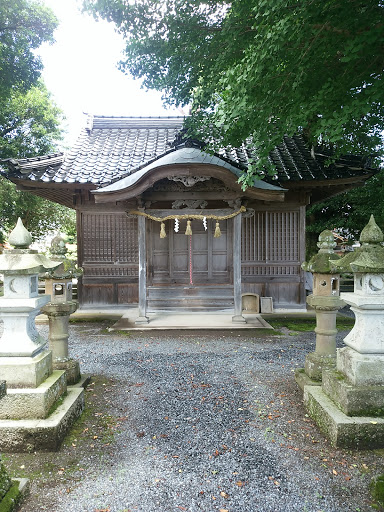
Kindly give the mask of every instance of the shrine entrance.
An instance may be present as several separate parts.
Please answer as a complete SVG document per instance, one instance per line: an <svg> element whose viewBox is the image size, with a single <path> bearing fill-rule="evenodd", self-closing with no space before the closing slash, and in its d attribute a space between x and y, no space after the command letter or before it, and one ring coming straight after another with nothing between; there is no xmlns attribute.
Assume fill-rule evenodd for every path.
<svg viewBox="0 0 384 512"><path fill-rule="evenodd" d="M206 229L200 220L191 220L192 235L185 235L186 222L180 222L175 231L175 221L169 220L164 223L167 235L164 239L159 237L159 222L149 221L149 227L150 231L148 249L148 285L165 284L175 284L197 286L201 284L228 284L232 281L231 277L232 257L231 233L228 229L230 223L226 220L220 222L220 236L215 238L215 221L207 218Z"/></svg>
<svg viewBox="0 0 384 512"><path fill-rule="evenodd" d="M176 222L172 220L165 221L165 227L166 237L160 239L159 232L160 227L158 222L149 221L147 260L148 264L148 311L165 310L186 310L193 311L206 310L233 309L234 302L233 291L232 250L232 236L231 222L227 220L220 221L220 236L215 237L216 222L212 219L207 219L204 223L200 220L190 220L190 227L192 234L185 234L187 221Z"/></svg>

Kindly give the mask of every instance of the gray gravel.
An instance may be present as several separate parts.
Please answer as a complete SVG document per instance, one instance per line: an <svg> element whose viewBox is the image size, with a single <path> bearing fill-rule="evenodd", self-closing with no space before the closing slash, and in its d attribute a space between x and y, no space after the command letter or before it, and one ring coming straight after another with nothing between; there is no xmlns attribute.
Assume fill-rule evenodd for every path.
<svg viewBox="0 0 384 512"><path fill-rule="evenodd" d="M55 472L63 459L73 453L75 470L62 480L60 469L54 485L32 478L31 496L24 503L20 511L91 512L177 512L181 511L276 512L280 511L335 512L372 510L368 487L372 475L383 470L380 452L361 453L332 449L313 424L302 405L302 396L294 381L294 368L302 367L306 353L314 349L314 333L286 333L282 336L258 335L256 331L210 332L133 332L128 335L104 332L99 324L71 325L70 349L72 356L80 360L82 371L106 378L104 409L94 414L108 414L116 423L113 439L101 449L77 451L76 442L65 446L59 454L49 454ZM16 465L24 462L21 454L14 458Z"/></svg>

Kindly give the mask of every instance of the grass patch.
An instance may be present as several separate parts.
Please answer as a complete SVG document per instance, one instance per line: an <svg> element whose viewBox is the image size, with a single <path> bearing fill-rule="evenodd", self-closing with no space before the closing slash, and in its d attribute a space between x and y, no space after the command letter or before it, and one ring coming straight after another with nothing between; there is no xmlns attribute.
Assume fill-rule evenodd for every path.
<svg viewBox="0 0 384 512"><path fill-rule="evenodd" d="M117 319L105 318L103 318L99 316L100 317L70 317L69 322L69 323L74 324L83 324L92 323L90 324L97 323L101 324L105 327L107 327L112 326L115 322L116 324Z"/></svg>
<svg viewBox="0 0 384 512"><path fill-rule="evenodd" d="M111 330L107 329L106 332L107 333L112 335L116 334L119 335L128 336L132 336L132 332L127 330Z"/></svg>
<svg viewBox="0 0 384 512"><path fill-rule="evenodd" d="M298 318L286 316L281 317L267 318L268 323L275 329L280 329L284 327L291 331L298 332L305 332L314 331L316 324L316 318ZM350 330L353 326L355 322L354 318L342 317L337 317L336 322L336 326L338 330Z"/></svg>

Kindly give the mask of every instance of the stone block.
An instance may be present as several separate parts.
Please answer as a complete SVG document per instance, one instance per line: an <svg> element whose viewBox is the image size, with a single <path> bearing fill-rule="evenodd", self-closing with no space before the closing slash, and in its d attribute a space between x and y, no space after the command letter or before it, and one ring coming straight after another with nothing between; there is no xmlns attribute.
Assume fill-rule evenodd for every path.
<svg viewBox="0 0 384 512"><path fill-rule="evenodd" d="M310 415L334 447L357 449L375 449L384 447L384 419L373 417L362 417L348 416L338 409L334 402L317 386L305 386L304 391L304 404Z"/></svg>
<svg viewBox="0 0 384 512"><path fill-rule="evenodd" d="M273 298L271 297L260 297L260 312L263 314L273 313Z"/></svg>
<svg viewBox="0 0 384 512"><path fill-rule="evenodd" d="M384 354L362 354L348 347L345 347L337 351L337 370L345 375L352 385L359 386L384 385Z"/></svg>
<svg viewBox="0 0 384 512"><path fill-rule="evenodd" d="M51 409L55 406L55 403L67 392L66 371L55 371L41 384L36 388L21 388L8 389L8 393L4 399L0 401L0 419L40 419L47 418Z"/></svg>
<svg viewBox="0 0 384 512"><path fill-rule="evenodd" d="M384 354L384 304L377 304L379 297L373 298L369 297L369 302L365 296L364 304L359 307L349 298L345 301L351 305L351 309L354 313L356 318L355 324L353 328L344 340L346 345L361 353L378 354ZM348 294L354 296L356 302L356 294ZM381 302L384 302L384 298L380 297Z"/></svg>
<svg viewBox="0 0 384 512"><path fill-rule="evenodd" d="M0 379L5 380L8 388L34 388L39 386L43 381L47 379L52 372L52 356L50 351L47 350L34 357L0 357Z"/></svg>
<svg viewBox="0 0 384 512"><path fill-rule="evenodd" d="M84 390L81 386L74 388L68 388L68 392L62 404L46 419L28 420L0 420L0 451L7 452L32 452L40 450L43 451L57 451L60 447L62 441L74 422L81 414L84 408Z"/></svg>
<svg viewBox="0 0 384 512"><path fill-rule="evenodd" d="M73 385L80 381L81 377L80 366L78 361L71 359L70 360L61 362L54 362L52 367L56 370L65 370L67 379L67 385Z"/></svg>
<svg viewBox="0 0 384 512"><path fill-rule="evenodd" d="M306 373L305 368L300 368L302 369L296 369L295 372L295 380L301 390L304 391L304 387L308 385L311 386L321 386L321 381L312 380Z"/></svg>
<svg viewBox="0 0 384 512"><path fill-rule="evenodd" d="M342 373L332 370L323 372L322 385L322 390L339 408L342 412L348 416L384 416L384 386L355 386L350 383Z"/></svg>
<svg viewBox="0 0 384 512"><path fill-rule="evenodd" d="M305 361L305 371L308 376L311 380L321 382L322 378L322 374L323 370L335 368L336 364L336 356L330 355L321 355L315 352L307 354Z"/></svg>

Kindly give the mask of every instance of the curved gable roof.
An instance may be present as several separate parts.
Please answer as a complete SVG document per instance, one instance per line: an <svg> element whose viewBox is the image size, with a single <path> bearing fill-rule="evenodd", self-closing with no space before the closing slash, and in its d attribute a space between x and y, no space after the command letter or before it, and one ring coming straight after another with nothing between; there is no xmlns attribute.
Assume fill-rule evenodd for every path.
<svg viewBox="0 0 384 512"><path fill-rule="evenodd" d="M145 181L152 173L152 171L156 171L156 181L168 176L172 176L176 174L185 175L186 173L190 175L194 173L195 166L198 165L201 172L203 166L210 166L208 176L217 174L216 168L220 168L219 175L224 176L224 180L232 182L231 184L240 190L237 180L241 173L238 168L215 155L209 154L197 148L189 147L181 147L171 151L153 161L139 170L105 187L93 191L96 197L96 203L101 196L112 196L123 191L131 191L128 197L133 197L136 193L136 186L141 182ZM283 193L285 189L265 182L261 180L255 180L253 187L262 191L269 192L279 200L283 200ZM147 184L152 185L154 180L153 179ZM162 172L158 172L161 168Z"/></svg>

